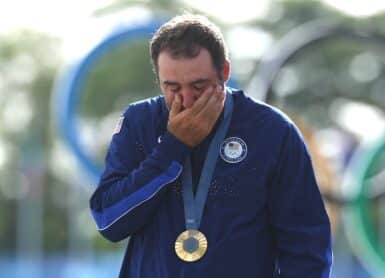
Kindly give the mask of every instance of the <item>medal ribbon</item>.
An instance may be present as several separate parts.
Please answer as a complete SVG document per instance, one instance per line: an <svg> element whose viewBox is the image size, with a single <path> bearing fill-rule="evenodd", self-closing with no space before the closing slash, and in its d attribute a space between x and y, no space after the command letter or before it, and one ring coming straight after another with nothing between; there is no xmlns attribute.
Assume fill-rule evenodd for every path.
<svg viewBox="0 0 385 278"><path fill-rule="evenodd" d="M200 225L207 196L214 171L219 154L220 149L220 145L223 141L229 126L233 109L233 100L230 92L226 92L226 98L224 108L224 117L217 130L210 144L204 163L199 181L195 198L193 194L192 173L191 161L190 156L187 157L182 177L183 195L185 219L186 230L198 230Z"/></svg>

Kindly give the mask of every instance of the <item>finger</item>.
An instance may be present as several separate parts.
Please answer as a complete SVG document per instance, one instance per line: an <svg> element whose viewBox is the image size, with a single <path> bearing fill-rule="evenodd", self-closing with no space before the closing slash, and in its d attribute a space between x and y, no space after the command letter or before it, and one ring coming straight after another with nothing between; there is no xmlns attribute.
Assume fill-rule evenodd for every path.
<svg viewBox="0 0 385 278"><path fill-rule="evenodd" d="M225 94L226 94L225 91L224 86L220 84L218 84L216 88L216 91L218 95L218 97L223 98L224 98Z"/></svg>
<svg viewBox="0 0 385 278"><path fill-rule="evenodd" d="M222 92L217 91L215 98L214 96L201 111L197 116L200 120L200 121L204 121L208 123L211 126L213 126L221 113L223 109L224 105L225 94Z"/></svg>
<svg viewBox="0 0 385 278"><path fill-rule="evenodd" d="M207 88L202 94L195 102L191 108L191 113L195 115L198 114L207 103L209 99L213 96L215 87L211 86Z"/></svg>
<svg viewBox="0 0 385 278"><path fill-rule="evenodd" d="M224 89L223 85L219 84L215 86L214 91L215 89L214 94L218 97L219 97L223 95L224 93Z"/></svg>
<svg viewBox="0 0 385 278"><path fill-rule="evenodd" d="M208 115L209 115L213 113L215 116L215 112L217 112L217 109L222 107L222 103L224 100L225 92L224 94L223 87L219 85L217 87L216 85L215 91L212 96L206 103L199 112L198 115L203 115L201 116Z"/></svg>
<svg viewBox="0 0 385 278"><path fill-rule="evenodd" d="M169 116L170 118L174 117L180 112L181 108L181 99L179 95L177 95L179 94L175 95L174 99L171 105L171 110L170 108Z"/></svg>

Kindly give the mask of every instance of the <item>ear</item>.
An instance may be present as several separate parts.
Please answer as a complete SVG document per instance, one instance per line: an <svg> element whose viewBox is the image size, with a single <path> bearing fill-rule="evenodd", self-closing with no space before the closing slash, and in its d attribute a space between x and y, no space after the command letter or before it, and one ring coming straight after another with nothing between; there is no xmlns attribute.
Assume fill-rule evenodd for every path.
<svg viewBox="0 0 385 278"><path fill-rule="evenodd" d="M231 69L230 62L227 60L226 59L224 66L222 75L223 77L223 82L225 83L230 79L230 75Z"/></svg>

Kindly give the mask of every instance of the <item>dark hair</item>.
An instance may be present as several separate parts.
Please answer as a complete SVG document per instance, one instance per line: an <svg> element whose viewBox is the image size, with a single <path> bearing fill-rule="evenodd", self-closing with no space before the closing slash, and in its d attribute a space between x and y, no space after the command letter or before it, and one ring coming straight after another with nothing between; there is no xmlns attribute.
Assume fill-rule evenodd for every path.
<svg viewBox="0 0 385 278"><path fill-rule="evenodd" d="M160 27L153 36L150 42L150 52L154 71L158 79L158 63L157 63L160 52L164 51L168 51L173 57L177 58L181 57L192 58L197 56L202 48L207 49L211 56L213 64L217 72L220 79L223 79L222 74L225 62L228 58L228 53L223 36L219 28L205 17L200 15L184 14L173 18Z"/></svg>

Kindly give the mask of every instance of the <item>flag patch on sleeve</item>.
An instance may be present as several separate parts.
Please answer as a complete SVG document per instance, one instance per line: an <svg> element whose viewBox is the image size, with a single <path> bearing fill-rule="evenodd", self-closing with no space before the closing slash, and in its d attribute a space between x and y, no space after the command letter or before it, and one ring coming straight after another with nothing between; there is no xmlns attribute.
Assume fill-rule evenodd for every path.
<svg viewBox="0 0 385 278"><path fill-rule="evenodd" d="M118 121L116 125L114 130L113 135L118 134L121 130L122 125L124 120L124 116L121 116Z"/></svg>

